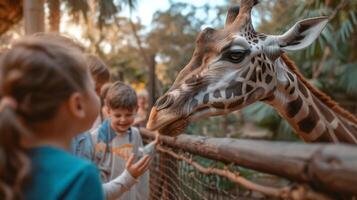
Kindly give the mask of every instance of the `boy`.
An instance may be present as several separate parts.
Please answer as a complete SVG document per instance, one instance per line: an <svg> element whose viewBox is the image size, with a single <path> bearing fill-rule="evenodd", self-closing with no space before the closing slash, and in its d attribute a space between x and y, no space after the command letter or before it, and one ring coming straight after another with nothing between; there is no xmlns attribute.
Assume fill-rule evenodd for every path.
<svg viewBox="0 0 357 200"><path fill-rule="evenodd" d="M92 132L92 139L95 145L94 152L94 161L97 165L100 171L102 181L106 183L112 180L123 172L125 168L125 166L130 154L139 155L139 147L143 146L141 137L138 129L133 127L132 127L137 109L137 97L135 91L129 86L119 81L112 84L108 91L105 101L107 108L109 119L105 121L100 127ZM138 183L134 186L119 199L125 200L139 200L148 199L148 173L141 176L138 180Z"/></svg>

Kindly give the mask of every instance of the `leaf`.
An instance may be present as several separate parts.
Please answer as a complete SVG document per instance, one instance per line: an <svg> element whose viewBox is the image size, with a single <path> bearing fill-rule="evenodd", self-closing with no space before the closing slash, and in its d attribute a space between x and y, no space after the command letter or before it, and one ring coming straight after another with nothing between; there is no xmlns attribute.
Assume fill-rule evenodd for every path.
<svg viewBox="0 0 357 200"><path fill-rule="evenodd" d="M346 68L345 69L339 78L338 84L341 88L345 90L349 93L353 94L357 94L357 63L351 63L347 64L340 67Z"/></svg>

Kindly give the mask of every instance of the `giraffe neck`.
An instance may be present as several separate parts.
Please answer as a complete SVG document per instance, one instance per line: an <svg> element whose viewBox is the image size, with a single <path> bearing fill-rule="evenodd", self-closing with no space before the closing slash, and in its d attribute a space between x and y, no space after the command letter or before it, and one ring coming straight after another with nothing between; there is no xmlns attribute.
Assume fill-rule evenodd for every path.
<svg viewBox="0 0 357 200"><path fill-rule="evenodd" d="M336 143L341 142L352 143L357 144L357 124L347 116L345 114L338 112L327 103L317 94L307 87L306 82L302 80L302 76L298 75L289 68L283 60L279 59L276 63L278 78L278 86L271 98L267 99L265 102L276 108L280 115L287 120L297 133L304 141L311 142L332 142ZM338 106L337 104L333 106Z"/></svg>

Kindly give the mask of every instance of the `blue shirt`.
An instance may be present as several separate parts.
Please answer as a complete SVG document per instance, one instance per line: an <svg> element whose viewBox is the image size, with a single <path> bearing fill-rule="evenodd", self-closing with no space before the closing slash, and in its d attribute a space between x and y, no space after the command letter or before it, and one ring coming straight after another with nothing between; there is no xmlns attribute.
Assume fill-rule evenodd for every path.
<svg viewBox="0 0 357 200"><path fill-rule="evenodd" d="M88 161L78 158L63 150L48 146L33 148L28 153L31 160L31 167L32 169L29 181L24 185L24 199L29 200L74 200L100 200L104 199L104 196L97 168Z"/></svg>

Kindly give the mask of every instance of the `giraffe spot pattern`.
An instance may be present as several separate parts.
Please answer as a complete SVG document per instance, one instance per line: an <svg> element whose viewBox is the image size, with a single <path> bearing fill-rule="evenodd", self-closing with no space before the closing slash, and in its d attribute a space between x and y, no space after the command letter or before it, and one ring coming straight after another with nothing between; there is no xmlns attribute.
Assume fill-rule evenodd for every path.
<svg viewBox="0 0 357 200"><path fill-rule="evenodd" d="M203 104L207 104L209 101L209 93L206 93L203 98Z"/></svg>
<svg viewBox="0 0 357 200"><path fill-rule="evenodd" d="M342 122L346 129L344 129L344 130L348 129L346 130L351 134L345 134L349 136L347 137L350 138L350 143L354 143L356 138L356 135L355 135L357 132L357 127L356 127L352 124L350 124L343 120L340 121ZM350 136L351 135L353 136Z"/></svg>
<svg viewBox="0 0 357 200"><path fill-rule="evenodd" d="M236 108L237 107L243 103L243 98L242 98L238 99L238 100L233 102L228 105L228 109Z"/></svg>
<svg viewBox="0 0 357 200"><path fill-rule="evenodd" d="M266 70L266 64L264 63L263 62L261 66L262 68L262 73L264 74Z"/></svg>
<svg viewBox="0 0 357 200"><path fill-rule="evenodd" d="M304 87L300 81L298 81L298 87L301 93L307 98L308 98L308 93L305 87L305 85Z"/></svg>
<svg viewBox="0 0 357 200"><path fill-rule="evenodd" d="M237 81L233 80L229 83L229 84L227 88L226 89L225 93L226 95L226 99L228 99L235 96L240 96L242 93L242 84L243 86L242 82Z"/></svg>
<svg viewBox="0 0 357 200"><path fill-rule="evenodd" d="M301 98L299 96L298 98L292 101L287 104L287 115L289 118L293 118L298 113L301 108L303 104L303 102Z"/></svg>
<svg viewBox="0 0 357 200"><path fill-rule="evenodd" d="M318 117L317 113L314 108L310 105L309 107L309 111L308 116L307 116L299 122L298 121L298 126L300 130L308 134L314 129L318 121Z"/></svg>
<svg viewBox="0 0 357 200"><path fill-rule="evenodd" d="M315 104L321 113L330 124L333 121L334 117L334 115L330 112L328 107L325 105L319 100L315 97L313 97L313 100Z"/></svg>
<svg viewBox="0 0 357 200"><path fill-rule="evenodd" d="M212 105L212 107L219 109L224 109L225 108L225 104L221 102L213 102Z"/></svg>
<svg viewBox="0 0 357 200"><path fill-rule="evenodd" d="M253 88L251 85L246 85L246 93L250 92Z"/></svg>
<svg viewBox="0 0 357 200"><path fill-rule="evenodd" d="M292 95L295 91L295 87L293 86L290 91L289 94Z"/></svg>
<svg viewBox="0 0 357 200"><path fill-rule="evenodd" d="M272 76L268 74L266 77L266 83L269 84L272 80Z"/></svg>
<svg viewBox="0 0 357 200"><path fill-rule="evenodd" d="M294 78L292 74L291 73L287 73L289 78L291 82L294 82Z"/></svg>
<svg viewBox="0 0 357 200"><path fill-rule="evenodd" d="M340 142L353 143L354 143L354 141L352 137L348 134L349 130L348 132L340 123L335 130L336 134L337 136L338 134L338 138Z"/></svg>
<svg viewBox="0 0 357 200"><path fill-rule="evenodd" d="M249 68L247 69L243 72L241 76L244 77L246 77L250 69Z"/></svg>
<svg viewBox="0 0 357 200"><path fill-rule="evenodd" d="M329 132L327 128L325 128L325 129L320 137L319 137L316 139L320 142L328 143L332 141L332 139Z"/></svg>
<svg viewBox="0 0 357 200"><path fill-rule="evenodd" d="M217 90L214 91L213 96L213 97L218 98L222 97L220 92L221 91L217 89Z"/></svg>

